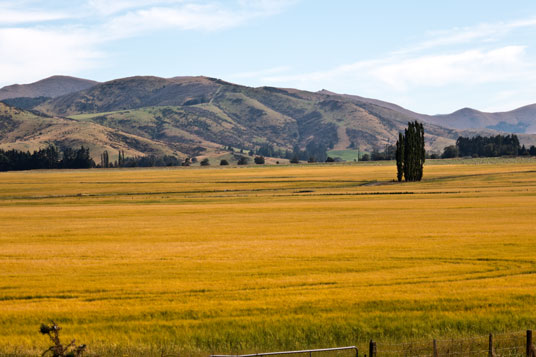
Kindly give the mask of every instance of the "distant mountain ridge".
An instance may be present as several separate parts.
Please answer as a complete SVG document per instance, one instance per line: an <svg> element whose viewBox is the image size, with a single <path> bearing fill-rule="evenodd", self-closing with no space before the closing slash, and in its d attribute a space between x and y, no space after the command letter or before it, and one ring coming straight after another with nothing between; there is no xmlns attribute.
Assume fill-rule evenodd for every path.
<svg viewBox="0 0 536 357"><path fill-rule="evenodd" d="M449 128L462 130L481 129L488 129L506 132L522 134L536 134L536 104L527 105L510 111L493 113L482 112L471 108L464 108L449 114L429 115L417 113L392 103L379 100L352 95L334 93L326 90L318 92L342 96L351 100L356 100L364 102L371 103L397 111L425 122Z"/></svg>
<svg viewBox="0 0 536 357"><path fill-rule="evenodd" d="M532 104L511 111L505 112L490 113L482 112L469 108L464 108L447 115L438 115L427 118L430 123L459 129L478 128L485 128L515 133L536 134L536 104Z"/></svg>
<svg viewBox="0 0 536 357"><path fill-rule="evenodd" d="M57 97L89 88L99 83L95 81L67 76L54 76L29 84L16 84L0 88L0 100L23 97L27 98L46 97L53 98Z"/></svg>
<svg viewBox="0 0 536 357"><path fill-rule="evenodd" d="M239 85L208 77L185 77L163 78L151 76L136 76L94 84L86 83L89 87L46 100L24 101L30 108L51 116L53 120L84 126L86 138L77 135L77 142L89 142L97 155L104 150L126 147L137 154L216 155L225 147L230 146L249 150L264 144L269 144L281 150L291 150L295 147L303 148L310 142L339 150L358 148L363 151L380 150L396 142L399 131L403 131L409 121L417 120L425 122L427 150L439 152L446 146L452 145L459 136L494 135L502 132L485 127L473 129L469 126L458 128L464 117L471 122L507 129L502 122L515 129L521 127L530 128L534 121L531 117L532 106L517 109L515 121L506 113L496 113L494 117L484 115L479 119L471 119L480 112L468 110L444 116L429 116L413 112L392 103L356 96L333 93L328 91L312 92L287 88L261 87L255 88ZM18 146L30 140L36 134L18 132ZM520 140L528 145L536 143L536 136L520 134ZM0 146L6 146L6 132L0 135ZM62 140L65 138L48 135L47 140ZM93 134L100 138L99 144L90 139ZM11 140L10 147L16 144Z"/></svg>

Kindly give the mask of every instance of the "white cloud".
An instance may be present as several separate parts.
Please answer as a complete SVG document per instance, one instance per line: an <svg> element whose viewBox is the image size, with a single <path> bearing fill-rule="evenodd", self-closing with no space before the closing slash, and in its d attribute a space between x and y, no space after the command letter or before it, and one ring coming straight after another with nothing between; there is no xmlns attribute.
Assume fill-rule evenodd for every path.
<svg viewBox="0 0 536 357"><path fill-rule="evenodd" d="M25 83L56 74L73 74L92 67L102 55L94 48L94 39L75 29L53 30L18 28L2 28L0 32L0 53L9 55L0 57L0 73L2 73L2 80L5 84L18 83Z"/></svg>
<svg viewBox="0 0 536 357"><path fill-rule="evenodd" d="M471 104L467 102L467 94L473 90L476 96L488 96L486 102L495 100L493 108L511 109L523 103L535 102L534 87L531 83L536 83L536 63L527 53L526 46L504 46L490 49L477 49L439 54L398 54L375 60L361 61L324 70L307 73L286 75L267 75L261 78L263 82L276 86L290 86L314 91L324 88L337 92L354 94L391 101L415 110L432 113L439 111L449 112ZM451 98L449 103L433 103L429 105L418 98L428 97L435 93L438 97L447 96ZM511 94L502 97L492 98L494 89L501 88L506 89L515 87L515 95Z"/></svg>
<svg viewBox="0 0 536 357"><path fill-rule="evenodd" d="M4 10L0 9L0 26L30 23L51 21L64 19L69 18L69 15L61 13L45 12L21 12L10 10Z"/></svg>
<svg viewBox="0 0 536 357"><path fill-rule="evenodd" d="M536 63L533 53L532 43L521 45L517 40L513 43L509 42L513 31L521 29L536 28L536 18L532 17L515 21L485 24L429 33L424 40L406 48L391 52L384 56L337 66L319 71L286 75L267 75L262 80L276 86L296 86L310 90L325 88L339 92L351 93L384 99L393 98L403 105L410 103L415 109L415 99L419 95L426 97L432 92L459 98L460 103L468 99L460 96L460 91L478 91L493 96L490 87L514 90L516 95L497 97L494 107L508 109L509 105L519 105L519 98L523 98L526 103L534 102L536 98L531 83L536 82ZM426 107L426 103L417 104Z"/></svg>
<svg viewBox="0 0 536 357"><path fill-rule="evenodd" d="M212 0L201 2L194 0L89 0L82 6L72 3L65 3L61 8L66 10L57 12L41 10L47 6L31 0L19 0L19 2L6 2L0 5L0 74L0 86L12 83L37 80L49 75L61 73L75 74L80 71L94 67L105 55L98 50L103 44L155 31L172 29L187 30L215 31L240 26L256 18L273 15L282 11L297 0L238 0L223 2ZM48 21L72 19L61 24Z"/></svg>
<svg viewBox="0 0 536 357"><path fill-rule="evenodd" d="M66 19L72 16L65 12L58 12L35 9L28 9L20 10L12 3L5 3L0 5L0 26L8 26L20 24L24 24L39 23L58 20Z"/></svg>
<svg viewBox="0 0 536 357"><path fill-rule="evenodd" d="M204 5L190 4L186 4L178 8L155 7L147 9L141 9L113 18L110 22L105 25L106 33L115 38L121 38L133 36L137 34L152 31L173 28L177 28L183 30L218 30L236 26L244 22L244 17L241 13L236 13L212 4Z"/></svg>
<svg viewBox="0 0 536 357"><path fill-rule="evenodd" d="M529 69L536 70L524 57L525 53L525 46L507 46L486 51L480 50L471 50L452 54L420 56L404 60L393 59L392 63L381 65L370 69L373 76L397 90L406 90L414 86L431 87L438 87L453 84L478 84L517 79L521 76L526 76Z"/></svg>
<svg viewBox="0 0 536 357"><path fill-rule="evenodd" d="M101 15L107 16L122 12L128 10L138 9L142 8L146 8L150 6L159 6L182 3L185 1L183 0L117 0L113 1L105 0L88 0L88 7L94 10Z"/></svg>
<svg viewBox="0 0 536 357"><path fill-rule="evenodd" d="M223 10L227 13L235 15L239 14L249 18L253 17L273 15L279 13L290 6L297 2L297 0L240 0L223 2L217 1L172 0L116 0L111 2L108 0L88 0L88 7L94 10L101 15L108 16L121 13L139 10L149 10L153 8L162 8L175 11L188 10L195 8L201 8L218 12Z"/></svg>
<svg viewBox="0 0 536 357"><path fill-rule="evenodd" d="M464 44L469 44L476 41L489 42L495 42L517 29L529 27L536 27L536 17L529 18L507 22L489 23L485 23L473 26L458 28L458 27L447 30L428 32L429 39L423 41L415 45L395 52L397 54L401 54L440 47Z"/></svg>
<svg viewBox="0 0 536 357"><path fill-rule="evenodd" d="M207 2L202 4L193 2L180 2L174 1L174 6L163 6L162 1L154 1L158 6L136 9L110 19L104 26L106 35L111 39L128 37L149 31L168 29L215 31L240 26L256 18L277 14L294 2L293 1L259 0L246 1L240 0L237 6L224 6L216 2ZM135 8L136 1L124 1L130 5L124 4L123 8Z"/></svg>

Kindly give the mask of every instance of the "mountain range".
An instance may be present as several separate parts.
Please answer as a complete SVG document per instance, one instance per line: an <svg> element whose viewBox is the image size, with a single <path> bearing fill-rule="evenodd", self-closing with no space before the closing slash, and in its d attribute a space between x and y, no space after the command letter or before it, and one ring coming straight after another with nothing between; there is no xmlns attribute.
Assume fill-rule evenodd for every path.
<svg viewBox="0 0 536 357"><path fill-rule="evenodd" d="M148 154L184 156L217 156L224 152L223 147L231 146L248 150L267 143L284 151L313 142L338 150L357 148L363 151L380 150L396 142L398 133L406 127L408 121L418 120L425 123L427 150L439 152L446 146L452 145L459 136L490 135L501 133L517 133L522 143L532 146L536 141L536 104L503 113L485 113L466 108L447 115L427 115L416 113L392 103L356 96L335 93L325 90L314 92L285 88L263 87L255 88L239 85L208 77L183 77L165 78L146 76L123 78L102 83L65 76L54 76L32 84L7 86L0 90L0 147L33 150L52 143L61 146L85 146L90 148L93 156L97 158L104 149L113 154L123 149L128 157Z"/></svg>
<svg viewBox="0 0 536 357"><path fill-rule="evenodd" d="M24 98L49 97L53 98L79 91L89 88L98 84L96 81L89 80L66 76L54 76L29 84L25 84L21 85L17 84L6 86L0 89L0 100L3 100L13 98Z"/></svg>

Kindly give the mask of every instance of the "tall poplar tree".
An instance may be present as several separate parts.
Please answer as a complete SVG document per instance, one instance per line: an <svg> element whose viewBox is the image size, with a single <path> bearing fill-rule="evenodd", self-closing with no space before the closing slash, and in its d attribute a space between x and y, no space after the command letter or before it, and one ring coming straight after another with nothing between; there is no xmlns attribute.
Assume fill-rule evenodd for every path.
<svg viewBox="0 0 536 357"><path fill-rule="evenodd" d="M404 137L402 133L399 133L399 138L396 144L396 151L397 173L397 178L400 183L403 179L404 173Z"/></svg>
<svg viewBox="0 0 536 357"><path fill-rule="evenodd" d="M414 122L409 122L404 134L399 133L399 138L396 144L397 176L398 181L402 181L402 177L406 181L420 181L423 176L423 167L425 160L425 152L424 131L423 124L416 121Z"/></svg>

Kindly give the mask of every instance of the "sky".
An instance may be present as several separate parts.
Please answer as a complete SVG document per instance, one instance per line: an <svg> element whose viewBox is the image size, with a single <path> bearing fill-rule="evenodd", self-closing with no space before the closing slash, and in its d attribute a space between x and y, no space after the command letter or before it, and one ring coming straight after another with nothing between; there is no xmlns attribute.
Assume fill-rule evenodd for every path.
<svg viewBox="0 0 536 357"><path fill-rule="evenodd" d="M244 85L287 87L316 91L323 89L389 101L418 112L428 114L449 113L465 107L486 111L505 111L536 102L536 0L455 0L441 1L419 0L156 0L0 0L0 86L33 82L54 75L68 75L100 81L138 75L152 75L164 77L205 75Z"/></svg>

